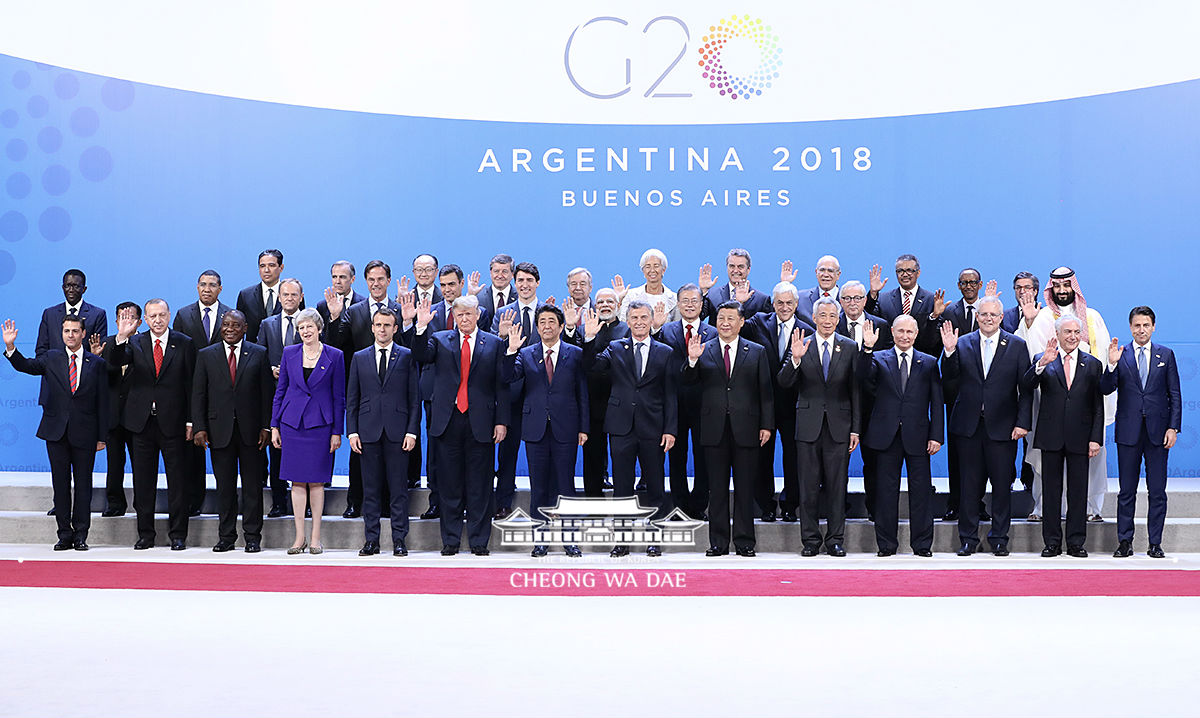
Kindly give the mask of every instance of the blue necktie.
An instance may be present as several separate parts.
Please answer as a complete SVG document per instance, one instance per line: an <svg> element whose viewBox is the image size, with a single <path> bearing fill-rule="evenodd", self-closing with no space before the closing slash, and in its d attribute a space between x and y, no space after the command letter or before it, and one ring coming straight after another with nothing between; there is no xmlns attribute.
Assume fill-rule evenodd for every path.
<svg viewBox="0 0 1200 718"><path fill-rule="evenodd" d="M827 340L822 343L822 358L821 358L823 373L823 378L828 379L828 374L830 362L829 341Z"/></svg>
<svg viewBox="0 0 1200 718"><path fill-rule="evenodd" d="M1146 347L1138 347L1138 358L1137 362L1140 381L1143 389L1145 388L1148 376L1148 364L1146 352Z"/></svg>
<svg viewBox="0 0 1200 718"><path fill-rule="evenodd" d="M644 346L641 342L635 343L635 370L639 379L641 378L644 370L643 365L642 351Z"/></svg>
<svg viewBox="0 0 1200 718"><path fill-rule="evenodd" d="M210 315L211 309L207 307L204 308L203 327L206 340L211 338L211 328Z"/></svg>
<svg viewBox="0 0 1200 718"><path fill-rule="evenodd" d="M286 317L288 323L285 335L285 345L290 345L296 343L296 334L292 316Z"/></svg>
<svg viewBox="0 0 1200 718"><path fill-rule="evenodd" d="M909 369L907 357L907 354L901 352L899 369L900 377L900 387L901 393L905 392L907 383L909 376Z"/></svg>

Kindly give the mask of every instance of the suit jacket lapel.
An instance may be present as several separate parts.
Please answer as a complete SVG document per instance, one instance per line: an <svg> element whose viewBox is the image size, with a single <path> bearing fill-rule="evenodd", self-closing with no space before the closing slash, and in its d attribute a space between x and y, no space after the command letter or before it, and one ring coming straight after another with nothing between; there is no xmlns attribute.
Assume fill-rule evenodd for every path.
<svg viewBox="0 0 1200 718"><path fill-rule="evenodd" d="M388 356L388 363L385 372L384 379L380 382L381 388L386 385L387 381L390 377L396 365L398 352L397 350L398 346L394 341Z"/></svg>

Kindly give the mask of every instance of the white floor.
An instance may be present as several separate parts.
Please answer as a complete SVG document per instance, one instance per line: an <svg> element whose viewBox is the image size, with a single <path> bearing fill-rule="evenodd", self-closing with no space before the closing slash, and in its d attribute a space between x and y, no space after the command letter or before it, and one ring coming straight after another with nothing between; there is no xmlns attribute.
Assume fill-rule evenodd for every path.
<svg viewBox="0 0 1200 718"><path fill-rule="evenodd" d="M516 597L309 594L0 588L0 716L370 716L379 715L582 716L867 715L876 716L1196 716L1196 648L1200 643L1200 598L936 598ZM1200 554L1157 561L1151 559L1066 561L1026 558L969 560L974 567L1200 568ZM0 559L135 560L132 549L117 548L55 554L48 547L0 546ZM297 557L140 552L136 560L293 564ZM665 567L796 567L795 557L707 561L690 555L664 558ZM953 556L931 560L815 559L814 567L963 567ZM545 565L525 558L413 556L405 565L508 566ZM364 559L330 552L305 562L362 565ZM585 564L614 565L600 556ZM372 557L371 563L391 563L392 557Z"/></svg>

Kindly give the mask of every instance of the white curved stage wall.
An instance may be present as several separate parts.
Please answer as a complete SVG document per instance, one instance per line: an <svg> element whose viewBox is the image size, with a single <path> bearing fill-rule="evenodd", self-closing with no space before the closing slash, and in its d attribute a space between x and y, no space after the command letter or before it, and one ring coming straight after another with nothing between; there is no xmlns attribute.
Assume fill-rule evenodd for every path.
<svg viewBox="0 0 1200 718"><path fill-rule="evenodd" d="M974 265L1007 290L1017 270L1046 275L1061 263L1075 267L1088 300L1124 340L1128 308L1146 302L1159 313L1159 338L1177 349L1184 380L1185 430L1170 460L1172 476L1200 473L1190 402L1200 353L1191 317L1190 269L1198 262L1200 60L1193 47L1200 11L1194 3L1014 2L1001 5L957 2L544 3L80 2L0 3L0 307L21 326L20 346L31 351L41 309L60 299L59 277L71 265L88 272L88 301L104 306L161 295L175 308L195 299L195 277L209 266L223 274L227 304L256 278L257 251L278 246L315 305L334 259L386 259L398 274L422 251L485 273L488 256L500 250L539 263L543 296L564 296L566 270L586 264L602 287L614 273L638 281L637 258L650 245L667 252L669 285L693 281L701 263L720 265L729 246L744 246L753 253L752 283L768 291L784 258L796 260L806 287L817 256L830 251L841 259L844 279L865 279L869 266L912 251L922 260L921 286L953 290L958 269ZM45 450L35 439L37 382L0 364L0 469L46 470Z"/></svg>

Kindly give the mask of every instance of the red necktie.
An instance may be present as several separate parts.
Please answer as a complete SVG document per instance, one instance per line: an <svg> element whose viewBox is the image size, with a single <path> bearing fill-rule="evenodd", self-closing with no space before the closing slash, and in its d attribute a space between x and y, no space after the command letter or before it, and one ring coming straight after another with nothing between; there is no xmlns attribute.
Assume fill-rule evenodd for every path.
<svg viewBox="0 0 1200 718"><path fill-rule="evenodd" d="M553 351L547 348L545 365L548 383L552 383L554 376Z"/></svg>
<svg viewBox="0 0 1200 718"><path fill-rule="evenodd" d="M228 361L231 383L236 383L236 369L237 363L235 351L235 347L230 344L229 351L229 357Z"/></svg>
<svg viewBox="0 0 1200 718"><path fill-rule="evenodd" d="M902 314L910 314L912 307L912 300L911 291L907 290L904 293L903 310Z"/></svg>
<svg viewBox="0 0 1200 718"><path fill-rule="evenodd" d="M156 378L160 373L164 356L161 344L161 340L156 339L153 351L153 356Z"/></svg>
<svg viewBox="0 0 1200 718"><path fill-rule="evenodd" d="M724 366L727 379L731 376L731 364L729 352L730 350L730 345L724 345Z"/></svg>
<svg viewBox="0 0 1200 718"><path fill-rule="evenodd" d="M73 352L70 356L69 375L69 380L71 391L74 394L77 390L78 382L76 356Z"/></svg>
<svg viewBox="0 0 1200 718"><path fill-rule="evenodd" d="M1072 382L1071 359L1071 355L1069 354L1064 355L1062 360L1064 368L1065 380L1068 390L1070 389Z"/></svg>
<svg viewBox="0 0 1200 718"><path fill-rule="evenodd" d="M690 344L692 340L692 329L690 323L685 326L685 346Z"/></svg>
<svg viewBox="0 0 1200 718"><path fill-rule="evenodd" d="M469 339L469 335L465 335L463 339L461 354L460 373L460 383L458 389L456 400L456 406L459 411L465 413L468 408L468 383L471 359Z"/></svg>

